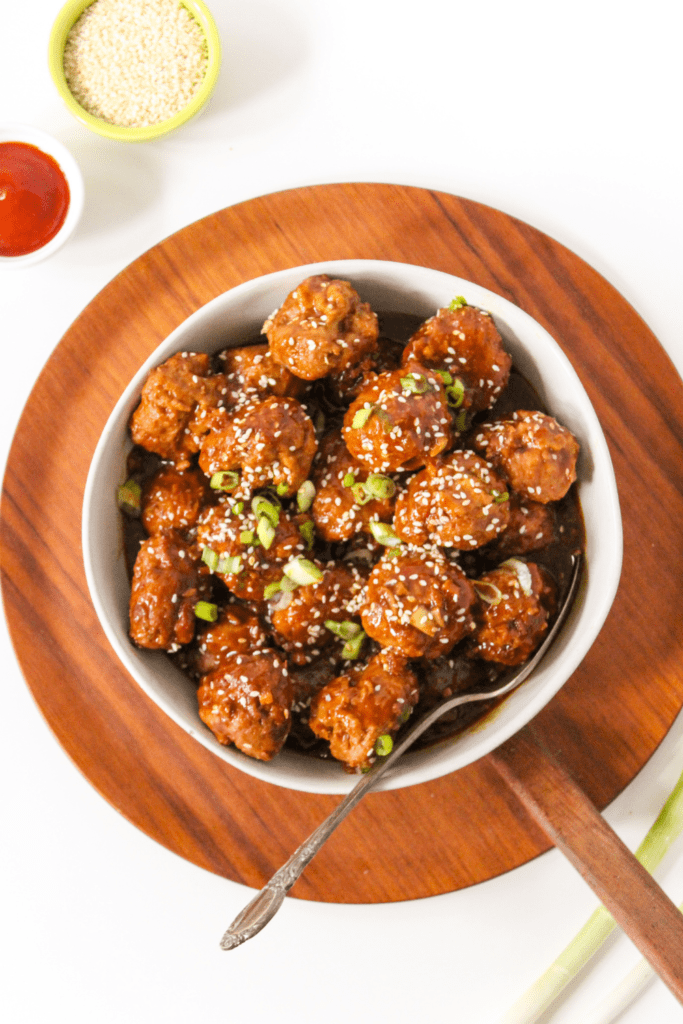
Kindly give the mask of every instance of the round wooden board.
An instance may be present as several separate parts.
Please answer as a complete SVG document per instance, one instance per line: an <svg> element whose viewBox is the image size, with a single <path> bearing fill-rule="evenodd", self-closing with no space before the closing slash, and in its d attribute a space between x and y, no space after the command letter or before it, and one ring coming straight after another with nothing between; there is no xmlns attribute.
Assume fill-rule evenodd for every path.
<svg viewBox="0 0 683 1024"><path fill-rule="evenodd" d="M112 407L143 360L188 315L223 291L260 274L320 260L354 258L386 259L436 268L478 283L510 299L542 324L561 344L580 375L605 429L616 471L624 519L625 557L621 588L606 625L578 671L535 721L535 730L600 809L613 799L641 768L665 735L683 702L681 658L683 587L683 388L671 363L645 324L615 289L573 253L530 226L481 204L418 188L376 184L340 184L297 189L250 200L192 224L150 250L121 273L84 310L54 351L30 396L10 452L0 513L0 550L5 609L17 655L34 697L65 750L101 794L148 835L199 866L254 887L260 887L340 799L282 790L243 775L187 736L143 695L110 650L90 602L80 554L81 503L91 456ZM466 887L524 863L547 848L549 842L523 810L486 757L449 777L400 791L370 795L339 828L292 891L297 897L332 902L379 902L426 897Z"/></svg>

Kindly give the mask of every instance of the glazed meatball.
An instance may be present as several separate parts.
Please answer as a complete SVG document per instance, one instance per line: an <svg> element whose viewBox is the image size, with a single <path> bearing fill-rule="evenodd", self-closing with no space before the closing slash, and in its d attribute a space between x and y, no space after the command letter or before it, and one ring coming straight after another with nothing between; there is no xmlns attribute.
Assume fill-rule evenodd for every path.
<svg viewBox="0 0 683 1024"><path fill-rule="evenodd" d="M349 540L355 533L368 529L371 521L392 522L395 498L395 482L389 478L370 474L368 468L359 463L349 452L339 431L334 431L323 438L314 463L311 477L316 489L312 512L318 534L323 540L332 542ZM364 486L370 475L372 484L392 495L385 498L372 498Z"/></svg>
<svg viewBox="0 0 683 1024"><path fill-rule="evenodd" d="M218 356L227 387L226 404L233 408L260 401L271 395L298 398L304 394L307 384L274 359L267 344L224 349Z"/></svg>
<svg viewBox="0 0 683 1024"><path fill-rule="evenodd" d="M199 465L208 476L221 471L241 471L241 480L234 493L238 496L248 496L255 490L274 483L279 493L291 497L307 478L317 446L313 424L296 399L271 396L262 402L251 405L226 418L221 426L211 431L202 444Z"/></svg>
<svg viewBox="0 0 683 1024"><path fill-rule="evenodd" d="M150 536L174 530L184 534L194 527L203 508L213 500L206 476L195 468L180 471L174 465L163 465L144 486L141 497L141 518L143 526Z"/></svg>
<svg viewBox="0 0 683 1024"><path fill-rule="evenodd" d="M482 452L490 462L504 473L515 491L530 497L535 501L543 504L562 499L576 478L576 463L579 446L573 435L553 418L541 412L520 410L504 418L485 424L478 428L473 441L473 447Z"/></svg>
<svg viewBox="0 0 683 1024"><path fill-rule="evenodd" d="M275 641L287 651L294 665L301 665L311 661L336 640L335 634L325 627L325 622L331 620L341 623L352 618L347 606L361 593L367 575L353 567L342 564L328 563L319 581L306 585L298 586L295 590L273 600L270 608Z"/></svg>
<svg viewBox="0 0 683 1024"><path fill-rule="evenodd" d="M198 451L203 437L210 427L215 411L223 406L226 386L224 377L212 374L210 357L205 354L184 352L173 355L160 366L151 371L142 389L140 403L131 417L131 430L133 442L175 464L178 469L186 469L190 464L190 456Z"/></svg>
<svg viewBox="0 0 683 1024"><path fill-rule="evenodd" d="M438 375L416 363L410 363L405 368L378 375L358 396L348 409L344 419L343 438L351 454L360 462L373 471L381 473L417 469L450 446L453 438L453 425L442 380Z"/></svg>
<svg viewBox="0 0 683 1024"><path fill-rule="evenodd" d="M133 570L130 601L130 637L138 647L172 652L193 639L196 621L194 611L197 601L206 596L207 590L206 582L199 570L197 559L181 536L173 533L165 533L149 539L140 546Z"/></svg>
<svg viewBox="0 0 683 1024"><path fill-rule="evenodd" d="M394 734L416 704L419 694L416 677L408 665L407 660L389 649L376 654L366 665L357 665L322 688L311 703L310 727L317 736L329 741L331 755L351 769L365 768L375 760L375 745L380 736Z"/></svg>
<svg viewBox="0 0 683 1024"><path fill-rule="evenodd" d="M521 568L504 564L482 576L474 585L479 597L475 617L476 623L469 652L470 656L509 666L520 665L528 659L540 642L547 629L549 611L554 599L553 589L534 563L519 563Z"/></svg>
<svg viewBox="0 0 683 1024"><path fill-rule="evenodd" d="M430 542L440 546L468 550L486 544L504 530L509 520L508 494L505 482L484 459L469 451L457 451L427 464L426 468L412 478L407 489L397 499L394 529L403 540L420 545Z"/></svg>
<svg viewBox="0 0 683 1024"><path fill-rule="evenodd" d="M198 691L199 715L221 744L228 745L232 743L245 754L263 761L271 760L282 748L291 727L292 686L283 656L272 649L262 648L247 655L234 654L218 669L202 677Z"/></svg>
<svg viewBox="0 0 683 1024"><path fill-rule="evenodd" d="M511 358L504 348L501 337L489 313L468 304L453 309L447 308L441 309L424 323L409 341L404 353L404 363L415 361L429 367L448 371L453 378L459 378L464 388L462 408L473 413L490 408L507 383L511 367Z"/></svg>
<svg viewBox="0 0 683 1024"><path fill-rule="evenodd" d="M519 496L513 491L510 496L510 516L507 526L492 545L488 553L492 557L499 561L512 556L524 555L545 548L556 540L556 516L552 504L545 505Z"/></svg>
<svg viewBox="0 0 683 1024"><path fill-rule="evenodd" d="M237 597L249 601L260 602L264 601L264 591L267 586L281 580L284 566L293 556L304 553L308 547L300 528L311 520L308 514L292 515L283 510L279 511L273 537L267 548L258 540L259 517L249 505L243 506L242 510L236 513L228 500L202 512L197 528L197 541L201 549L207 548L217 556L218 564L213 571ZM222 559L239 559L230 563L228 572L220 569Z"/></svg>
<svg viewBox="0 0 683 1024"><path fill-rule="evenodd" d="M371 572L360 609L364 630L383 647L392 647L408 658L434 658L448 653L472 628L471 606L476 598L472 585L459 567L446 559L435 550L412 548L397 555L385 555Z"/></svg>
<svg viewBox="0 0 683 1024"><path fill-rule="evenodd" d="M268 644L268 636L258 616L246 606L237 604L229 604L221 609L215 622L204 625L197 635L197 645L192 664L193 673L201 676L219 669L234 653L248 654Z"/></svg>
<svg viewBox="0 0 683 1024"><path fill-rule="evenodd" d="M330 279L327 275L316 275L302 282L285 300L282 306L267 319L261 331L268 337L273 358L296 376L311 381L333 374L338 375L359 364L374 350L378 335L377 318L367 303L362 303L355 289L346 281Z"/></svg>

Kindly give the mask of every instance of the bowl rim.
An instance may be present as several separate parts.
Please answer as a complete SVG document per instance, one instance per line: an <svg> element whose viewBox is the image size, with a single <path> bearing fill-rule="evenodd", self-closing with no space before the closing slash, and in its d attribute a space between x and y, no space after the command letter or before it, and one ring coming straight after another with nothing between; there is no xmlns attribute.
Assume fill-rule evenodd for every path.
<svg viewBox="0 0 683 1024"><path fill-rule="evenodd" d="M82 13L98 0L67 0L57 15L51 30L48 45L48 66L54 85L71 114L85 126L104 137L117 141L132 142L151 141L175 130L195 116L208 101L214 90L221 67L221 44L217 26L211 13L203 0L180 0L200 25L207 43L207 70L201 85L188 104L170 118L157 124L138 128L112 124L87 112L75 99L68 86L63 67L63 51L69 32Z"/></svg>
<svg viewBox="0 0 683 1024"><path fill-rule="evenodd" d="M70 197L69 205L64 222L55 236L39 249L19 256L0 256L0 270L14 270L32 265L45 259L61 248L74 231L81 217L85 196L84 179L78 163L66 146L53 136L39 128L20 122L0 122L0 143L9 142L22 142L34 146L55 160L65 176L69 187Z"/></svg>
<svg viewBox="0 0 683 1024"><path fill-rule="evenodd" d="M287 769L278 771L278 758L270 762L255 761L233 747L222 747L196 717L200 725L191 728L170 701L156 693L144 677L147 670L126 635L120 635L109 618L98 588L93 535L101 528L93 511L100 472L117 431L127 434L125 425L139 398L140 387L148 372L174 352L188 349L187 334L213 316L224 304L233 307L271 290L281 303L288 291L310 274L324 273L348 279L358 286L361 276L388 274L395 290L406 285L403 278L411 281L411 303L422 282L432 291L443 286L444 304L455 294L468 294L475 304L491 310L499 325L508 328L506 343L512 337L522 353L530 343L523 329L533 330L547 348L547 361L573 381L572 397L580 399L575 418L591 433L591 449L580 456L603 470L597 485L604 491L600 513L600 551L588 555L580 589L567 620L541 665L492 715L484 716L461 734L409 755L410 763L402 759L389 770L377 786L378 791L414 785L449 774L489 753L525 725L552 699L582 661L600 632L618 589L623 553L622 526L616 481L606 439L594 409L573 366L554 338L531 316L495 292L445 272L398 262L359 259L326 261L285 269L245 281L210 300L179 324L144 361L113 408L93 454L83 499L82 544L86 578L97 616L114 651L143 691L188 734L233 766L265 782L310 793L347 793L358 776L345 774L335 761L336 774L313 778L305 771L313 759L298 756L304 778ZM226 311L223 316L232 325L239 317ZM483 737L492 718L497 720L494 730ZM591 561L600 562L600 572L591 573ZM591 488L592 475L582 486ZM579 636L571 635L581 625Z"/></svg>

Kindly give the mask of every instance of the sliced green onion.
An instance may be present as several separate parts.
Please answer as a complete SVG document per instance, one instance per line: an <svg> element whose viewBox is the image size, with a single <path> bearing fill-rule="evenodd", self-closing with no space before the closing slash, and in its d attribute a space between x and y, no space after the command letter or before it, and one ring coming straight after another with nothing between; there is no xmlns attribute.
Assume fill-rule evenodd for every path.
<svg viewBox="0 0 683 1024"><path fill-rule="evenodd" d="M284 568L284 572L287 577L298 585L310 585L318 582L322 579L324 574L322 570L312 562L300 556L291 560Z"/></svg>
<svg viewBox="0 0 683 1024"><path fill-rule="evenodd" d="M519 580L522 590L526 596L530 596L533 591L533 583L531 573L527 564L522 560L515 558L509 558L501 564L500 568L506 567L512 569L516 574Z"/></svg>
<svg viewBox="0 0 683 1024"><path fill-rule="evenodd" d="M326 418L323 412L319 410L316 414L314 425L315 430L317 433L321 433L325 430Z"/></svg>
<svg viewBox="0 0 683 1024"><path fill-rule="evenodd" d="M286 577L283 577L280 582L280 589L284 592L290 593L297 589L298 584L292 580Z"/></svg>
<svg viewBox="0 0 683 1024"><path fill-rule="evenodd" d="M277 594L281 589L281 580L267 585L264 589L264 598L268 600Z"/></svg>
<svg viewBox="0 0 683 1024"><path fill-rule="evenodd" d="M253 498L251 503L252 509L257 518L264 517L271 523L273 527L277 526L279 522L280 510L278 506L261 495Z"/></svg>
<svg viewBox="0 0 683 1024"><path fill-rule="evenodd" d="M497 586L487 581L473 581L474 590L481 600L494 607L498 605L502 599L502 593Z"/></svg>
<svg viewBox="0 0 683 1024"><path fill-rule="evenodd" d="M240 533L239 538L241 543L247 545L251 545L254 541L254 530L245 530Z"/></svg>
<svg viewBox="0 0 683 1024"><path fill-rule="evenodd" d="M342 657L347 660L355 660L359 655L364 640L366 636L365 632L362 630L345 643L342 649Z"/></svg>
<svg viewBox="0 0 683 1024"><path fill-rule="evenodd" d="M218 608L216 604L204 601L198 601L195 606L194 611L195 616L203 620L210 622L216 622L218 615Z"/></svg>
<svg viewBox="0 0 683 1024"><path fill-rule="evenodd" d="M232 575L241 572L242 564L240 556L226 556L219 559L216 569L218 573L226 575Z"/></svg>
<svg viewBox="0 0 683 1024"><path fill-rule="evenodd" d="M352 487L355 482L355 475L349 471L343 478L342 483L345 488Z"/></svg>
<svg viewBox="0 0 683 1024"><path fill-rule="evenodd" d="M365 425L372 414L373 410L372 406L368 407L363 407L355 412L352 422L352 429L360 429Z"/></svg>
<svg viewBox="0 0 683 1024"><path fill-rule="evenodd" d="M372 500L372 496L367 491L364 483L358 482L353 485L351 489L356 502L362 506Z"/></svg>
<svg viewBox="0 0 683 1024"><path fill-rule="evenodd" d="M462 409L458 414L455 420L455 426L457 431L461 433L467 429L467 414L466 410Z"/></svg>
<svg viewBox="0 0 683 1024"><path fill-rule="evenodd" d="M287 495L290 488L286 482L282 482L276 486L276 491L277 495L281 497Z"/></svg>
<svg viewBox="0 0 683 1024"><path fill-rule="evenodd" d="M376 417L382 422L385 433L390 433L393 428L393 423L388 413L380 407L376 407L374 410Z"/></svg>
<svg viewBox="0 0 683 1024"><path fill-rule="evenodd" d="M212 572L217 569L219 561L218 553L208 546L203 547L201 559L209 568Z"/></svg>
<svg viewBox="0 0 683 1024"><path fill-rule="evenodd" d="M139 483L131 478L117 488L117 501L120 509L130 514L139 514L141 510L141 497L142 489Z"/></svg>
<svg viewBox="0 0 683 1024"><path fill-rule="evenodd" d="M396 486L393 480L384 474L370 473L364 485L365 490L371 497L380 500L392 498L396 491Z"/></svg>
<svg viewBox="0 0 683 1024"><path fill-rule="evenodd" d="M297 506L301 512L305 512L309 510L314 500L316 492L315 486L311 480L307 480L302 483L297 492Z"/></svg>
<svg viewBox="0 0 683 1024"><path fill-rule="evenodd" d="M266 515L261 515L258 520L256 532L259 540L264 548L268 550L272 544L277 529Z"/></svg>
<svg viewBox="0 0 683 1024"><path fill-rule="evenodd" d="M348 620L345 620L340 623L333 620L325 620L325 627L337 636L345 640L350 640L357 636L361 628L358 624Z"/></svg>
<svg viewBox="0 0 683 1024"><path fill-rule="evenodd" d="M453 378L451 374L446 370L437 369L433 372L441 378L445 385L451 385L453 382Z"/></svg>
<svg viewBox="0 0 683 1024"><path fill-rule="evenodd" d="M396 557L401 555L402 551L400 547L396 547L390 549L386 554L390 557Z"/></svg>
<svg viewBox="0 0 683 1024"><path fill-rule="evenodd" d="M299 525L299 531L306 543L309 550L313 547L315 536L315 528L314 523L311 519Z"/></svg>
<svg viewBox="0 0 683 1024"><path fill-rule="evenodd" d="M211 488L228 492L234 490L238 485L240 481L239 474L235 471L221 471L213 474L210 479L210 484Z"/></svg>
<svg viewBox="0 0 683 1024"><path fill-rule="evenodd" d="M448 307L450 311L454 311L460 308L468 306L466 299L462 296L456 296L451 302Z"/></svg>
<svg viewBox="0 0 683 1024"><path fill-rule="evenodd" d="M460 378L455 378L452 384L446 388L446 392L449 405L454 408L458 408L461 406L464 399L465 391L464 384Z"/></svg>
<svg viewBox="0 0 683 1024"><path fill-rule="evenodd" d="M404 708L401 714L399 720L400 724L404 724L406 722L413 712L413 707L409 705Z"/></svg>
<svg viewBox="0 0 683 1024"><path fill-rule="evenodd" d="M379 736L375 744L375 751L378 756L387 756L393 750L393 740L390 734L384 734Z"/></svg>
<svg viewBox="0 0 683 1024"><path fill-rule="evenodd" d="M604 906L600 906L552 964L501 1019L500 1024L535 1024L566 987L580 972L600 948L617 925ZM653 873L671 846L683 831L683 773L679 778L656 820L635 853L636 858L648 872Z"/></svg>
<svg viewBox="0 0 683 1024"><path fill-rule="evenodd" d="M424 375L420 374L409 373L406 377L400 379L400 383L404 390L420 395L432 390L430 383Z"/></svg>
<svg viewBox="0 0 683 1024"><path fill-rule="evenodd" d="M236 515L242 513L244 509L244 501L239 501L232 506L232 513Z"/></svg>
<svg viewBox="0 0 683 1024"><path fill-rule="evenodd" d="M491 493L495 503L502 503L509 500L510 496L508 491L501 492L493 491Z"/></svg>
<svg viewBox="0 0 683 1024"><path fill-rule="evenodd" d="M401 538L396 535L391 526L383 522L372 521L369 525L372 535L380 544L389 546L402 543Z"/></svg>

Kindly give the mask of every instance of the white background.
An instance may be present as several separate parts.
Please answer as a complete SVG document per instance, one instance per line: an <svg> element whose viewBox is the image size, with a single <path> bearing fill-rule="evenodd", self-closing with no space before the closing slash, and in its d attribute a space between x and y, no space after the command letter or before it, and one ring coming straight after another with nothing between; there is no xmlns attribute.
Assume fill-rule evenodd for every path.
<svg viewBox="0 0 683 1024"><path fill-rule="evenodd" d="M0 275L3 398L0 407L0 457L4 465L18 417L44 361L78 313L117 272L158 241L208 213L251 197L299 185L356 180L395 182L445 190L500 208L557 238L604 274L638 310L682 370L683 342L680 332L682 203L680 38L671 1L634 2L517 0L460 3L348 0L342 5L306 0L209 0L225 47L223 69L212 104L197 121L164 140L135 147L109 142L80 127L64 110L47 73L46 45L59 0L32 0L30 5L3 0L0 33L0 121L22 121L48 131L69 146L86 176L86 206L78 232L61 252L41 265ZM496 881L435 899L382 906L336 906L288 900L276 920L255 940L231 954L219 952L218 937L252 893L182 861L139 832L99 797L63 753L37 711L16 664L3 620L0 635L3 694L0 746L2 781L0 1012L9 1024L221 1021L389 1021L401 1024L426 1019L492 1024L562 949L593 908L596 899L556 850ZM605 814L632 849L639 843L683 767L683 727L679 721L649 764ZM628 940L619 935L546 1021L583 1023L589 1008L640 958ZM621 1018L624 1024L681 1022L683 1012L659 980ZM677 843L658 875L676 903L683 901L683 842Z"/></svg>

